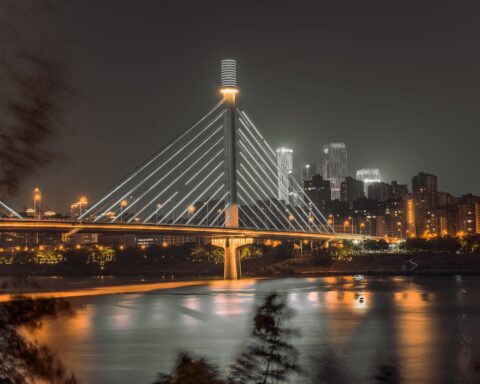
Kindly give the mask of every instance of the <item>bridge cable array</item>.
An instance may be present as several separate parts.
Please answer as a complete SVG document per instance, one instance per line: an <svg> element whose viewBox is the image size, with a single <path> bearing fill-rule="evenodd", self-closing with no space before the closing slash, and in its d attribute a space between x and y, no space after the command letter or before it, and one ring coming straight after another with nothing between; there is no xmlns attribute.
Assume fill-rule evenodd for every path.
<svg viewBox="0 0 480 384"><path fill-rule="evenodd" d="M0 202L0 218L12 218L23 219L23 217L17 212L1 201Z"/></svg>
<svg viewBox="0 0 480 384"><path fill-rule="evenodd" d="M209 227L224 227L228 221L226 215L230 192L226 187L226 175L225 152L226 142L224 126L227 113L227 104L223 100L218 103L204 116L128 175L78 218L83 221L119 223L138 223L164 225L179 225ZM239 226L245 228L281 231L323 232L334 232L323 215L308 197L293 176L278 167L275 153L243 110L237 109L236 120L237 154L236 161ZM278 192L279 187L293 191L286 201L281 199Z"/></svg>

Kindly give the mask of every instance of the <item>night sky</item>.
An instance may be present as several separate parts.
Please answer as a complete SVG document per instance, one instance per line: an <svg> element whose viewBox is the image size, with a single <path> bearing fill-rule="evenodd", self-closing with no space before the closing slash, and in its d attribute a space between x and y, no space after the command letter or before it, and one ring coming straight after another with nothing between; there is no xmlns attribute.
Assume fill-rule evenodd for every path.
<svg viewBox="0 0 480 384"><path fill-rule="evenodd" d="M41 27L55 36L55 48L66 53L76 94L67 112L61 135L50 144L63 158L27 180L15 202L20 209L36 185L43 190L46 206L61 211L84 193L93 201L146 158L210 109L219 98L219 63L222 58L237 58L240 103L272 146L293 147L295 165L300 167L304 162L320 162L321 146L331 141L346 141L349 172L352 176L357 168L379 167L384 181L396 180L411 185L411 177L419 171L434 173L439 176L439 188L457 195L469 192L480 194L480 92L480 3L476 1L369 0L333 1L209 1L58 0L51 2L47 18L39 17Z"/></svg>

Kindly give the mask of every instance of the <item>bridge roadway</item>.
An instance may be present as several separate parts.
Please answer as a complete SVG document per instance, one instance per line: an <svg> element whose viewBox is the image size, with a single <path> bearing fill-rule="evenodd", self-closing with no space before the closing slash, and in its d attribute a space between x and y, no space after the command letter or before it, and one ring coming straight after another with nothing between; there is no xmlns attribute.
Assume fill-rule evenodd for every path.
<svg viewBox="0 0 480 384"><path fill-rule="evenodd" d="M192 235L211 237L239 237L300 240L348 240L383 239L389 242L397 242L399 239L347 233L340 233L283 231L237 228L200 227L195 226L143 224L135 223L101 223L68 221L16 219L4 219L0 221L0 232L59 232L66 233L72 231L84 233L103 233L136 234L181 235L185 236Z"/></svg>
<svg viewBox="0 0 480 384"><path fill-rule="evenodd" d="M40 220L27 220L4 219L0 221L0 232L59 232L65 235L76 233L106 233L131 234L184 235L210 237L212 244L224 249L224 279L237 279L241 277L241 264L238 249L253 243L254 238L297 240L322 240L327 243L333 240L351 240L378 239L380 238L356 234L342 233L334 233L294 232L238 228L224 228L171 225L165 225L130 223L101 223ZM398 242L398 239L382 238L389 242Z"/></svg>

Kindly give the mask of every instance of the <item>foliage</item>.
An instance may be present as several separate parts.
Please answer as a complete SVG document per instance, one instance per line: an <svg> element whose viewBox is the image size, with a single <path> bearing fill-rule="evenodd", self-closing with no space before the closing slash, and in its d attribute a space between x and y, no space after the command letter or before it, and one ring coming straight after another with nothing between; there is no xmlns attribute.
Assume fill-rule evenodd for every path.
<svg viewBox="0 0 480 384"><path fill-rule="evenodd" d="M60 253L59 253L52 249L48 248L48 249L37 250L35 254L35 263L40 264L56 264L62 261L64 256Z"/></svg>
<svg viewBox="0 0 480 384"><path fill-rule="evenodd" d="M89 261L91 263L95 263L99 265L101 269L104 269L105 265L108 263L113 261L115 257L115 250L109 247L99 247L97 248L92 250L90 254Z"/></svg>
<svg viewBox="0 0 480 384"><path fill-rule="evenodd" d="M385 251L389 249L388 243L383 239L378 240L368 239L366 241L365 239L363 246L365 250L376 251Z"/></svg>
<svg viewBox="0 0 480 384"><path fill-rule="evenodd" d="M218 370L203 358L195 358L187 353L180 353L177 359L176 365L172 374L159 374L158 379L152 384L223 384L224 382L219 377Z"/></svg>
<svg viewBox="0 0 480 384"><path fill-rule="evenodd" d="M340 247L331 246L329 249L329 252L331 256L332 260L337 261L349 262L352 261L353 250L353 246L351 246L347 243L346 247L345 245Z"/></svg>
<svg viewBox="0 0 480 384"><path fill-rule="evenodd" d="M223 263L224 253L222 249L214 246L210 244L196 244L192 249L190 253L191 261L198 262L212 262L216 264Z"/></svg>
<svg viewBox="0 0 480 384"><path fill-rule="evenodd" d="M262 248L255 245L248 245L250 246L241 247L239 250L240 258L243 259L253 259L264 256L263 255L263 250Z"/></svg>
<svg viewBox="0 0 480 384"><path fill-rule="evenodd" d="M253 320L253 330L251 342L239 356L231 367L230 383L254 384L261 383L265 384L287 382L290 375L300 371L298 363L298 353L295 347L289 343L289 339L296 331L283 327L283 323L293 315L283 298L276 294L270 294L266 299L264 304L259 307Z"/></svg>
<svg viewBox="0 0 480 384"><path fill-rule="evenodd" d="M73 384L77 382L74 375L68 372L59 358L47 347L25 339L18 330L20 326L32 330L40 328L44 317L55 317L59 315L71 315L72 311L68 303L62 300L46 298L33 299L21 296L14 296L10 301L0 304L0 382L7 384L23 384L41 381L40 382Z"/></svg>
<svg viewBox="0 0 480 384"><path fill-rule="evenodd" d="M332 265L334 261L332 257L331 253L328 249L324 248L322 248L317 250L317 251L313 253L314 263L319 266L324 267L326 268L331 266Z"/></svg>
<svg viewBox="0 0 480 384"><path fill-rule="evenodd" d="M405 249L411 251L440 251L445 252L454 253L461 249L462 243L458 238L454 237L444 236L446 237L435 237L430 239L418 238L408 238L405 243Z"/></svg>

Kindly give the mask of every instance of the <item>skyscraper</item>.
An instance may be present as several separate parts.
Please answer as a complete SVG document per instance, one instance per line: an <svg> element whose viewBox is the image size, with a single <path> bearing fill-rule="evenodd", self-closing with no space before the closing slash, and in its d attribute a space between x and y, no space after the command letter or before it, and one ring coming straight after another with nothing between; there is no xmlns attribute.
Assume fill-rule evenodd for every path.
<svg viewBox="0 0 480 384"><path fill-rule="evenodd" d="M392 188L389 184L382 182L376 182L378 183L373 183L369 184L368 189L368 198L380 202L387 201L391 199L392 197Z"/></svg>
<svg viewBox="0 0 480 384"><path fill-rule="evenodd" d="M369 198L371 198L368 194L368 186L374 183L378 183L381 182L380 172L379 169L358 169L356 172L356 179L360 180L364 182L364 188L365 196Z"/></svg>
<svg viewBox="0 0 480 384"><path fill-rule="evenodd" d="M304 181L304 190L306 194L309 198L316 206L321 212L325 212L327 207L329 204L331 199L330 182L327 180L323 180L321 175L316 174L309 179Z"/></svg>
<svg viewBox="0 0 480 384"><path fill-rule="evenodd" d="M293 170L293 160L292 156L293 152L292 149L284 148L277 148L277 156L278 178L278 199L284 201L285 203L289 203L289 194L291 190L290 179L290 175Z"/></svg>
<svg viewBox="0 0 480 384"><path fill-rule="evenodd" d="M331 200L340 200L341 196L341 184L345 179L347 171L347 151L345 143L337 142L324 145L323 152L323 163L322 168L324 180L329 180L331 189Z"/></svg>
<svg viewBox="0 0 480 384"><path fill-rule="evenodd" d="M425 173L421 172L412 178L412 189L413 193L435 193L438 191L437 186L437 176L430 174Z"/></svg>
<svg viewBox="0 0 480 384"><path fill-rule="evenodd" d="M342 182L341 187L341 200L348 203L349 207L352 208L353 206L353 202L365 196L364 189L364 183L360 180L355 179L351 177L346 177L344 182Z"/></svg>

